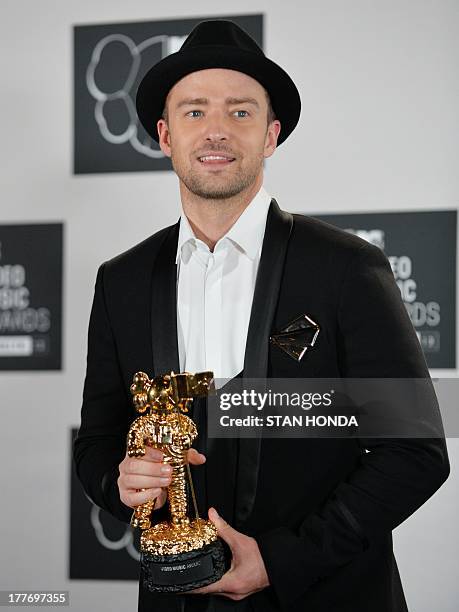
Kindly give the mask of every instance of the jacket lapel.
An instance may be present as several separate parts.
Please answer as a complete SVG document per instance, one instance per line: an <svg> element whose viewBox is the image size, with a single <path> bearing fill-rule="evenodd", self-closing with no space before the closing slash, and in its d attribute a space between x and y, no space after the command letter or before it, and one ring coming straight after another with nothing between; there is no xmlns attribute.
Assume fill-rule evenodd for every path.
<svg viewBox="0 0 459 612"><path fill-rule="evenodd" d="M171 371L179 372L179 363L177 333L177 315L176 294L177 274L175 261L177 249L179 222L170 228L158 252L153 269L152 280L151 325L154 375L161 375Z"/></svg>
<svg viewBox="0 0 459 612"><path fill-rule="evenodd" d="M281 211L276 201L272 199L268 215L252 306L244 360L244 379L266 378L268 373L268 361L269 339L278 299L289 238L294 220L288 212ZM235 520L236 526L244 523L252 511L255 499L258 478L261 442L260 434L257 438L239 438L239 458L236 477L236 497Z"/></svg>
<svg viewBox="0 0 459 612"><path fill-rule="evenodd" d="M293 223L292 215L280 209L275 199L272 199L268 215L251 311L244 361L244 378L263 378L267 377L269 340L273 320L276 309L288 243Z"/></svg>

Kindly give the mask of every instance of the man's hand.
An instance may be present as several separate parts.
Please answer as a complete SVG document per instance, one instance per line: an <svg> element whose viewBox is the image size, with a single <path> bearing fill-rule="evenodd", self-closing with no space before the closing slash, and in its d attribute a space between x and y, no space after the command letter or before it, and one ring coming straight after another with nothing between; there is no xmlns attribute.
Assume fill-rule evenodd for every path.
<svg viewBox="0 0 459 612"><path fill-rule="evenodd" d="M259 550L256 540L237 531L233 528L220 517L213 507L209 511L209 518L216 526L218 534L230 547L232 555L231 567L222 577L219 581L205 587L189 591L190 594L210 594L221 595L234 600L240 600L269 586L269 581L264 563Z"/></svg>
<svg viewBox="0 0 459 612"><path fill-rule="evenodd" d="M162 463L164 455L160 450L147 447L144 457L128 457L127 452L125 457L119 466L120 475L117 481L121 500L127 507L134 508L152 499L156 499L155 509L162 508L167 498L167 487L171 481L172 467ZM189 464L198 465L203 464L206 460L205 456L194 449L190 449L187 456Z"/></svg>

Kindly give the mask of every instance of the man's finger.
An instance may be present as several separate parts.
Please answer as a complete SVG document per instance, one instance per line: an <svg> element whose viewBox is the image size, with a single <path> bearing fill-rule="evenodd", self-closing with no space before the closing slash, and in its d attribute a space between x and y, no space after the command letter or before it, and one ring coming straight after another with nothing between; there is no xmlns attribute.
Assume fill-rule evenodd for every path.
<svg viewBox="0 0 459 612"><path fill-rule="evenodd" d="M124 476L122 482L122 486L128 490L141 489L163 488L169 486L171 482L171 478L167 476L156 476L132 474L128 474Z"/></svg>
<svg viewBox="0 0 459 612"><path fill-rule="evenodd" d="M255 592L257 592L257 590L242 593L237 591L236 585L233 577L230 577L227 572L219 581L203 587L189 591L184 594L196 594L203 595L207 594L218 595L233 599L242 599Z"/></svg>
<svg viewBox="0 0 459 612"><path fill-rule="evenodd" d="M126 492L125 497L126 501L122 502L132 508L145 503L162 495L162 488L152 488L150 489L146 489L142 491L130 490Z"/></svg>
<svg viewBox="0 0 459 612"><path fill-rule="evenodd" d="M204 463L205 463L206 459L205 455L201 453L199 453L196 449L192 448L191 447L188 451L187 458L189 463L193 465L200 465Z"/></svg>
<svg viewBox="0 0 459 612"><path fill-rule="evenodd" d="M234 601L238 601L243 599L254 593L258 592L256 591L250 591L252 592L244 593L222 592L218 592L213 594L217 596L222 596L230 599Z"/></svg>
<svg viewBox="0 0 459 612"><path fill-rule="evenodd" d="M210 508L208 514L209 518L215 526L217 530L218 535L226 542L232 551L237 539L241 534L232 527L221 517L220 517L215 508Z"/></svg>
<svg viewBox="0 0 459 612"><path fill-rule="evenodd" d="M245 598L253 593L258 591L254 591L242 594L226 591L213 591L205 590L208 588L206 587L199 589L195 589L184 594L199 594L197 595L211 594L216 596L220 596L237 601Z"/></svg>
<svg viewBox="0 0 459 612"><path fill-rule="evenodd" d="M221 579L215 582L204 587L198 588L187 592L190 594L213 594L225 592L229 590L228 585L227 579L225 573Z"/></svg>
<svg viewBox="0 0 459 612"><path fill-rule="evenodd" d="M141 459L149 461L158 462L159 462L163 461L164 455L160 450L147 446L145 450L145 454Z"/></svg>

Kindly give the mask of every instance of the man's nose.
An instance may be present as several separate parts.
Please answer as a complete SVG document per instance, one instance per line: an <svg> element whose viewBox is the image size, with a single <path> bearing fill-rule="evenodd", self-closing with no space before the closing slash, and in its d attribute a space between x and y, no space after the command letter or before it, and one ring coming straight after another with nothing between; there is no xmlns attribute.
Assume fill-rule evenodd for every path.
<svg viewBox="0 0 459 612"><path fill-rule="evenodd" d="M217 132L212 132L207 134L206 139L208 141L223 141L227 140L227 136L226 135L221 133L222 132L215 131Z"/></svg>
<svg viewBox="0 0 459 612"><path fill-rule="evenodd" d="M225 120L223 116L219 113L207 117L205 128L205 137L207 141L221 141L227 140L229 135Z"/></svg>

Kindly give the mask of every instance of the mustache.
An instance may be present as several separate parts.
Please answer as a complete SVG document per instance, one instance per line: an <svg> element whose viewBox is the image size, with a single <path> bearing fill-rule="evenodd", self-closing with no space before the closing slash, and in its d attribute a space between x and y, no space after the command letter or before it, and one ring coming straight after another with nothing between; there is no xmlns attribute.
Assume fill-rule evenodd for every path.
<svg viewBox="0 0 459 612"><path fill-rule="evenodd" d="M205 148L196 151L192 153L198 157L206 154L213 153L224 153L233 157L237 157L233 149L227 146L215 145L210 145Z"/></svg>

